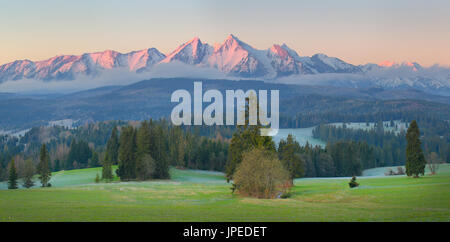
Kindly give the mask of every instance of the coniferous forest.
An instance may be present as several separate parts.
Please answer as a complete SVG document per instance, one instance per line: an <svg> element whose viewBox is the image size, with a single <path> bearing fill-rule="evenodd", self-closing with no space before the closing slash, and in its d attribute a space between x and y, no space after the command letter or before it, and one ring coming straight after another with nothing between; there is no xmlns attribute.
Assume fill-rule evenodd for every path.
<svg viewBox="0 0 450 242"><path fill-rule="evenodd" d="M193 169L221 171L231 175L235 168L236 159L232 154L239 153L253 141L239 140L234 136L244 131L226 126L174 126L165 120L149 120L141 122L130 122L116 121L91 123L71 129L58 126L33 128L20 138L6 135L0 136L0 179L4 180L8 179L10 163L14 158L17 171L18 178L25 178L27 171L27 163L32 163L32 169L37 168L41 146L44 142L49 152L49 170L54 171L106 166L107 170L103 177L110 179L115 175L124 180L170 179L169 170L170 165L181 169ZM391 122L387 125L377 121L374 128L366 130L347 128L345 124L341 127L330 125L318 125L313 130L313 137L327 142L326 147L313 146L309 144L301 145L295 141L295 137L290 137L273 146L281 160L290 171L292 178L305 177L328 177L361 175L362 170L376 167L405 165L406 157L405 151L406 147L405 131L393 132L384 129L397 124ZM448 136L448 123L434 119L422 119L418 122L421 126L421 143L425 156L435 152L440 160L450 163L450 152ZM119 169L112 169L116 164Z"/></svg>

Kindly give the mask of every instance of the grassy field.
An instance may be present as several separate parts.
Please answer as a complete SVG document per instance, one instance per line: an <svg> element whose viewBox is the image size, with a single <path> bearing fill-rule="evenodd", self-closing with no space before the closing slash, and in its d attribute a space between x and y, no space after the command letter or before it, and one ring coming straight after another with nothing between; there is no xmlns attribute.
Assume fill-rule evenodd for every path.
<svg viewBox="0 0 450 242"><path fill-rule="evenodd" d="M0 221L450 221L450 165L441 165L438 175L422 177L418 179L409 178L404 176L392 177L359 178L360 188L348 189L348 179L332 178L297 179L292 191L293 197L286 199L262 199L244 198L231 194L229 187L221 173L190 170L171 170L173 180L167 181L135 182L92 183L100 168L55 172L51 181L54 187L12 190L0 190Z"/></svg>

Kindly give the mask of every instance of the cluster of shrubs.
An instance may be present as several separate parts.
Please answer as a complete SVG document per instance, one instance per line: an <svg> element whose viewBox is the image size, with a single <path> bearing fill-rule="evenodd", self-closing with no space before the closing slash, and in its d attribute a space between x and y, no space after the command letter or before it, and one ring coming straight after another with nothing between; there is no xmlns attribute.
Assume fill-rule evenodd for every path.
<svg viewBox="0 0 450 242"><path fill-rule="evenodd" d="M288 171L283 166L278 158L276 153L262 149L256 148L244 153L242 162L238 166L237 170L233 176L234 183L231 189L233 193L237 189L240 195L259 198L287 198L288 190L292 183L290 179Z"/></svg>
<svg viewBox="0 0 450 242"><path fill-rule="evenodd" d="M399 166L398 168L397 166L397 172L396 172L391 169L387 170L389 171L385 173L386 176L399 175L405 175L405 171L404 171L403 167Z"/></svg>

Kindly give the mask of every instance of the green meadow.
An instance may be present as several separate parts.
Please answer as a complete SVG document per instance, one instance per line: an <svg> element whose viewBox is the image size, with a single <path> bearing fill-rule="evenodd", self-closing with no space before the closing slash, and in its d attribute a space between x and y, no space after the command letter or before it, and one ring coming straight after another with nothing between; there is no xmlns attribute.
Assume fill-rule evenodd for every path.
<svg viewBox="0 0 450 242"><path fill-rule="evenodd" d="M246 198L231 194L230 186L226 181L222 173L192 170L171 169L172 179L143 182L128 182L94 183L95 175L101 172L101 168L95 168L57 172L52 175L52 188L35 187L31 189L5 190L5 183L1 184L0 197L0 221L450 221L450 164L440 166L437 176L427 175L418 179L403 176L383 177L362 177L357 180L360 184L359 188L349 189L348 184L349 178L312 178L296 179L290 199L262 199ZM383 174L384 170L377 168L379 173Z"/></svg>

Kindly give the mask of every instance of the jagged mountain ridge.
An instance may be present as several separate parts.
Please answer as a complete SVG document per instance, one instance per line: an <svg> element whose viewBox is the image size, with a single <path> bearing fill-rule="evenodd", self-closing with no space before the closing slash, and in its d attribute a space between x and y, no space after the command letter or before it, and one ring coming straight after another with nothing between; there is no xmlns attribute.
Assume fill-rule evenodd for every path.
<svg viewBox="0 0 450 242"><path fill-rule="evenodd" d="M93 53L87 53L80 55L61 55L42 61L18 60L0 66L0 83L13 80L31 79L47 81L72 80L79 76L95 77L110 70L122 69L131 73L144 73L152 70L161 64L174 63L182 63L190 66L212 68L230 77L247 78L254 78L266 80L274 80L285 77L299 78L319 74L357 74L357 81L346 79L327 81L327 85L359 87L367 87L371 86L389 88L408 87L444 90L445 94L450 88L450 74L448 70L438 78L417 74L424 69L417 63L405 62L404 63L384 62L379 64L353 65L335 57L330 57L324 54L316 54L312 56L302 56L285 44L280 45L276 44L267 49L261 50L254 48L231 34L222 43L212 46L203 42L197 37L181 45L172 52L166 56L155 48L151 48L127 53L121 53L111 50ZM319 81L309 84L324 84ZM306 82L297 81L302 84Z"/></svg>
<svg viewBox="0 0 450 242"><path fill-rule="evenodd" d="M118 68L124 68L132 72L141 72L147 70L160 63L180 62L190 65L215 68L228 75L242 77L251 77L272 78L297 74L335 73L356 72L361 72L359 67L344 62L336 58L332 58L323 54L315 55L311 57L300 57L296 52L285 45L275 44L267 50L258 50L245 43L233 35L229 35L223 43L213 47L203 42L197 37L181 45L171 53L166 56L155 48L151 48L127 53L121 53L111 50L93 53L87 53L80 55L65 55L57 56L41 61L19 60L9 63L0 66L0 82L11 80L29 79L46 80L71 80L78 74L88 75L97 75L103 71Z"/></svg>
<svg viewBox="0 0 450 242"><path fill-rule="evenodd" d="M42 61L33 62L29 60L19 60L0 66L0 82L10 80L30 79L45 80L69 80L74 78L76 74L82 74L90 76L94 76L99 74L103 71L118 68L125 68L130 71L136 72L140 72L160 62L166 56L154 48L131 52L123 54L115 51L109 50L101 52L88 53L77 56L73 55L66 55L58 56Z"/></svg>

